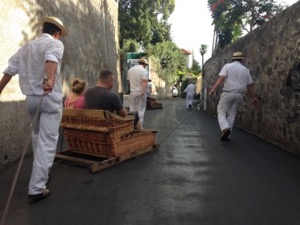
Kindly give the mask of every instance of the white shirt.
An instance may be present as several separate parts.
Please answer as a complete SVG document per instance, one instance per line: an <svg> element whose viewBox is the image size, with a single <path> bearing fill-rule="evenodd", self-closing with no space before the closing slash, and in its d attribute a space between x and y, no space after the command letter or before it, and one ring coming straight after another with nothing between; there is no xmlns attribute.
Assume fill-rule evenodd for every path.
<svg viewBox="0 0 300 225"><path fill-rule="evenodd" d="M190 83L186 88L184 91L186 93L188 94L186 95L191 95L195 94L196 89L196 85L192 83Z"/></svg>
<svg viewBox="0 0 300 225"><path fill-rule="evenodd" d="M62 92L60 72L62 60L64 49L63 43L59 40L53 38L50 34L43 33L41 36L34 40L27 43L23 46L10 58L8 62L8 66L3 72L13 76L14 75L19 74L19 83L21 90L24 95L43 95L44 92L42 83L45 78L47 78L45 67L45 63L47 60L55 62L58 64L56 74L55 83L52 92L48 95L52 95L57 101L62 101L63 96Z"/></svg>
<svg viewBox="0 0 300 225"><path fill-rule="evenodd" d="M238 61L234 61L234 62L226 64L225 64L220 72L219 76L224 76L225 78L223 90L229 92L243 93L245 90L247 85L253 83L250 73L249 69L248 69L239 62Z"/></svg>
<svg viewBox="0 0 300 225"><path fill-rule="evenodd" d="M148 71L141 65L136 65L128 70L127 80L130 82L130 91L134 92L138 92L143 91L142 82L144 80L148 81Z"/></svg>

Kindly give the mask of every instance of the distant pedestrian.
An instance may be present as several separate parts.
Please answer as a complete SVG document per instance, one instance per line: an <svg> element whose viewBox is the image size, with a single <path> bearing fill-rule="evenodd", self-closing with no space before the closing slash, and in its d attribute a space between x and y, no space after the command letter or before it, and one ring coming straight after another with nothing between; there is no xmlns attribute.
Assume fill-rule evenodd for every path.
<svg viewBox="0 0 300 225"><path fill-rule="evenodd" d="M147 97L146 88L147 90L148 76L148 72L146 68L149 64L147 60L143 58L142 58L138 60L139 64L133 67L128 70L128 75L127 79L129 83L130 89L129 99L130 101L130 111L135 112L133 111L137 111L138 113L141 124L143 125L144 118L144 114L146 109Z"/></svg>
<svg viewBox="0 0 300 225"><path fill-rule="evenodd" d="M33 126L32 131L33 163L31 176L28 191L28 196L29 200L33 201L45 198L50 195L50 190L46 188L46 184L49 178L49 173L54 161L59 134L58 131L62 115L63 97L62 86L60 72L64 49L64 45L59 39L68 33L61 21L55 17L44 17L39 21L43 28L42 33L38 38L25 44L9 59L8 66L4 71L4 75L0 82L0 95L4 88L14 75L19 74L19 83L23 94L26 95L26 102L27 110ZM38 115L35 115L39 108Z"/></svg>
<svg viewBox="0 0 300 225"><path fill-rule="evenodd" d="M153 80L149 79L148 80L146 91L148 99L150 96L151 98L152 90L152 85L153 87L152 81Z"/></svg>
<svg viewBox="0 0 300 225"><path fill-rule="evenodd" d="M85 105L85 100L84 96L87 84L87 81L78 78L74 78L72 81L71 86L71 91L67 97L65 101L64 106L65 108L84 109Z"/></svg>
<svg viewBox="0 0 300 225"><path fill-rule="evenodd" d="M219 126L222 132L221 141L229 141L230 136L233 128L235 119L239 104L240 104L243 98L243 95L246 89L247 88L253 103L257 108L258 104L258 101L255 95L254 89L254 85L250 73L249 69L242 65L242 61L244 58L242 52L234 52L232 56L232 63L225 64L219 74L219 77L208 94L211 96L220 84L224 83L221 96L218 105L217 109Z"/></svg>
<svg viewBox="0 0 300 225"><path fill-rule="evenodd" d="M194 82L190 82L189 84L184 91L186 94L186 108L188 109L192 108L192 103L194 99L194 97L196 90L196 84L195 86Z"/></svg>

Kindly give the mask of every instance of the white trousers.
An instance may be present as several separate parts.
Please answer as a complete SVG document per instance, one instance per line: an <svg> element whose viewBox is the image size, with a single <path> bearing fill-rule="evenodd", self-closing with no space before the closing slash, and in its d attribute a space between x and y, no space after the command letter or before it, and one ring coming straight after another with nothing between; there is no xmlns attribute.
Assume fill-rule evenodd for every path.
<svg viewBox="0 0 300 225"><path fill-rule="evenodd" d="M234 123L238 107L243 98L243 97L242 93L232 93L222 92L221 97L217 107L218 119L219 125L222 132L225 128L229 128L232 130Z"/></svg>
<svg viewBox="0 0 300 225"><path fill-rule="evenodd" d="M194 99L194 94L187 94L186 97L186 108L190 108L189 107L190 104L192 107L192 103Z"/></svg>
<svg viewBox="0 0 300 225"><path fill-rule="evenodd" d="M48 180L48 176L54 160L56 152L59 133L59 127L62 115L62 102L58 102L54 100L50 95L46 95L43 100L40 106L39 112L37 116L34 116L40 102L41 96L26 96L26 103L29 116L31 120L32 126L32 136L33 158L33 163L31 176L28 190L28 194L38 194L42 192L46 188L46 184Z"/></svg>
<svg viewBox="0 0 300 225"><path fill-rule="evenodd" d="M138 112L140 123L141 121L141 125L143 125L145 110L146 110L147 96L145 93L142 97L141 94L141 92L130 92L129 96L130 104L130 111L133 112Z"/></svg>

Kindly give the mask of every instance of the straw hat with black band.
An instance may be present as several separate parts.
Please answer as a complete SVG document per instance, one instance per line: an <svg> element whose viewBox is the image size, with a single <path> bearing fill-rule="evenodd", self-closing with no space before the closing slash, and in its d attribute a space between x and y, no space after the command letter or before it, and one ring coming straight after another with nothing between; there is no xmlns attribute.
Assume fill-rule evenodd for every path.
<svg viewBox="0 0 300 225"><path fill-rule="evenodd" d="M138 63L144 64L148 66L149 64L147 60L143 58L142 58L138 60Z"/></svg>
<svg viewBox="0 0 300 225"><path fill-rule="evenodd" d="M49 16L51 17L47 17L41 18L39 22L43 25L43 24L47 22L48 23L49 23L56 25L61 31L60 36L62 37L67 35L67 31L63 24L61 20L56 17Z"/></svg>
<svg viewBox="0 0 300 225"><path fill-rule="evenodd" d="M244 59L243 53L241 52L234 52L232 56L233 61L235 59Z"/></svg>

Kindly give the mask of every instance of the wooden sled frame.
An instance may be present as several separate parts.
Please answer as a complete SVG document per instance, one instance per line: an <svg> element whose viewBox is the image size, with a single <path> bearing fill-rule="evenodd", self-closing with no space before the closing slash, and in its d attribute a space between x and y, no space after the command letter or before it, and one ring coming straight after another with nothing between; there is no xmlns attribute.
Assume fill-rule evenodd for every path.
<svg viewBox="0 0 300 225"><path fill-rule="evenodd" d="M68 150L59 152L56 155L56 159L66 160L81 165L89 167L90 172L96 172L120 163L129 159L158 149L158 145L154 143L156 131L145 129L141 131L134 130L134 117L132 116L122 117L108 111L100 110L90 110L68 109L64 109L61 125L65 138L68 142Z"/></svg>
<svg viewBox="0 0 300 225"><path fill-rule="evenodd" d="M160 145L154 145L153 147L149 147L149 148L133 152L110 158L104 158L93 156L87 157L87 155L85 154L77 153L70 151L69 150L60 152L56 154L56 159L65 160L76 164L81 166L88 167L88 168L91 173L95 173L102 170L106 169L119 164L125 161L145 154L148 153L158 150L159 146Z"/></svg>
<svg viewBox="0 0 300 225"><path fill-rule="evenodd" d="M158 103L157 104L156 99L149 97L147 97L147 102L146 109L148 110L157 109L161 109L163 108L163 104L162 103Z"/></svg>

